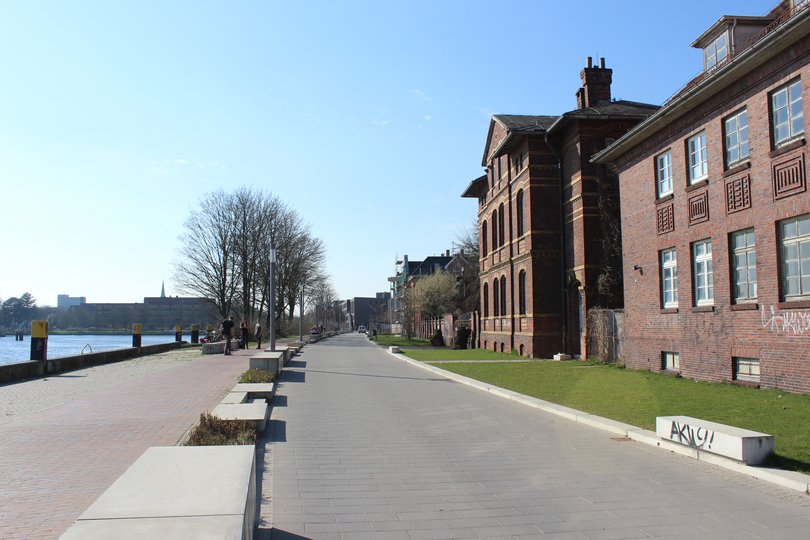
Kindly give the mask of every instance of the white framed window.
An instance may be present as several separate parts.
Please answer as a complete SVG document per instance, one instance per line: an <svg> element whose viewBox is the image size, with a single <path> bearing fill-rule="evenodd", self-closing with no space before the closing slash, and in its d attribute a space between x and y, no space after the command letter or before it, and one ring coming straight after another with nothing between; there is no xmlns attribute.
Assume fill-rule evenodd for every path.
<svg viewBox="0 0 810 540"><path fill-rule="evenodd" d="M705 69L710 70L728 57L728 40L727 33L724 32L704 48L704 53Z"/></svg>
<svg viewBox="0 0 810 540"><path fill-rule="evenodd" d="M810 297L810 214L808 214L780 222L781 259L782 281L782 295L785 301L804 299Z"/></svg>
<svg viewBox="0 0 810 540"><path fill-rule="evenodd" d="M774 91L771 95L773 138L775 147L796 137L804 132L803 121L803 113L801 79Z"/></svg>
<svg viewBox="0 0 810 540"><path fill-rule="evenodd" d="M678 304L677 273L677 257L676 250L674 248L661 251L661 270L662 292L662 304L664 308L676 308Z"/></svg>
<svg viewBox="0 0 810 540"><path fill-rule="evenodd" d="M672 158L671 151L668 150L662 154L658 155L655 160L656 166L657 192L658 199L673 192L672 167Z"/></svg>
<svg viewBox="0 0 810 540"><path fill-rule="evenodd" d="M749 158L750 152L748 130L748 118L747 109L744 109L729 117L724 120L725 154L726 166L730 167Z"/></svg>
<svg viewBox="0 0 810 540"><path fill-rule="evenodd" d="M754 228L731 233L730 238L731 255L734 285L734 303L754 302L757 298L757 283L755 237Z"/></svg>
<svg viewBox="0 0 810 540"><path fill-rule="evenodd" d="M689 184L705 179L708 175L706 149L706 136L705 131L688 139L687 148L689 159Z"/></svg>
<svg viewBox="0 0 810 540"><path fill-rule="evenodd" d="M713 276L712 253L712 245L710 239L693 243L693 269L694 283L695 305L700 306L713 305Z"/></svg>
<svg viewBox="0 0 810 540"><path fill-rule="evenodd" d="M760 364L759 359L754 358L734 357L733 356L734 380L756 382L760 382Z"/></svg>
<svg viewBox="0 0 810 540"><path fill-rule="evenodd" d="M667 351L663 351L661 354L661 366L663 370L672 371L679 371L680 368L679 363L679 353L675 352Z"/></svg>

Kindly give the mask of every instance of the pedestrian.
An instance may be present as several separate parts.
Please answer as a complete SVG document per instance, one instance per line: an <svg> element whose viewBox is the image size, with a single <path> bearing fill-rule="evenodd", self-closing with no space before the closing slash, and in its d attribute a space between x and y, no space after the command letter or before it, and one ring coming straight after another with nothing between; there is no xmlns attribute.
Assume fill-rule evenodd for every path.
<svg viewBox="0 0 810 540"><path fill-rule="evenodd" d="M258 343L256 348L261 350L261 348L262 327L260 321L257 321L254 331L254 336Z"/></svg>
<svg viewBox="0 0 810 540"><path fill-rule="evenodd" d="M225 319L222 323L222 333L225 338L225 346L224 355L231 355L231 342L233 329L235 325L233 318L233 315L229 318Z"/></svg>
<svg viewBox="0 0 810 540"><path fill-rule="evenodd" d="M244 349L248 349L248 343L249 333L247 324L245 319L242 319L240 326L241 335L240 344L240 348Z"/></svg>

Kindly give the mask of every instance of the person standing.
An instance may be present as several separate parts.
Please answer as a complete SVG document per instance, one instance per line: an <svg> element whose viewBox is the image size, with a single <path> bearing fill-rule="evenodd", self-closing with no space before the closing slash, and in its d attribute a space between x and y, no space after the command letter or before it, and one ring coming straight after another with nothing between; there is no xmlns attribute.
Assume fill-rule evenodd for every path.
<svg viewBox="0 0 810 540"><path fill-rule="evenodd" d="M240 348L244 349L248 349L248 343L249 333L247 324L244 318L241 320L240 327L241 334L240 339Z"/></svg>
<svg viewBox="0 0 810 540"><path fill-rule="evenodd" d="M254 336L258 343L257 345L257 349L261 349L262 325L261 327L261 321L257 321L254 331Z"/></svg>
<svg viewBox="0 0 810 540"><path fill-rule="evenodd" d="M229 355L232 353L231 348L231 342L233 329L235 324L232 316L226 319L222 323L222 333L225 338L225 349L224 354Z"/></svg>

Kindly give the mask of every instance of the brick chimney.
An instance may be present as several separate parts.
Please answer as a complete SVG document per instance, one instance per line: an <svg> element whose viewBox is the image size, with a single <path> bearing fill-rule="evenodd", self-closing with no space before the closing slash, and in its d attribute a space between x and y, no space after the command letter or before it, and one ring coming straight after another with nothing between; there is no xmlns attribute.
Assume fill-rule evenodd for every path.
<svg viewBox="0 0 810 540"><path fill-rule="evenodd" d="M576 93L578 109L595 106L603 102L609 102L611 98L612 69L605 68L605 58L600 58L599 67L594 67L592 57L587 57L587 65L581 72L582 87Z"/></svg>

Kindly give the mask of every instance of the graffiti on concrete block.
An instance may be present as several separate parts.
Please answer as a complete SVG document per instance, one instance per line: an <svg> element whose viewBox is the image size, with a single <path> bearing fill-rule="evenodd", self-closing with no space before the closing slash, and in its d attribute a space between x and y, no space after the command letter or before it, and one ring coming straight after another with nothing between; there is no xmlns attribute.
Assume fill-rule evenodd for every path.
<svg viewBox="0 0 810 540"><path fill-rule="evenodd" d="M810 334L810 312L784 311L778 311L775 306L771 306L766 312L766 306L762 306L760 310L761 320L762 326L772 332L780 332L793 335L799 335Z"/></svg>
<svg viewBox="0 0 810 540"><path fill-rule="evenodd" d="M670 439L680 443L694 448L703 449L710 449L715 436L715 432L702 427L694 427L684 423L680 423L676 421L672 421L671 428Z"/></svg>

